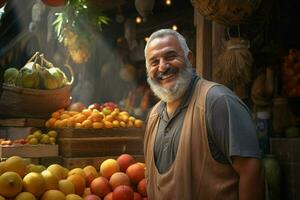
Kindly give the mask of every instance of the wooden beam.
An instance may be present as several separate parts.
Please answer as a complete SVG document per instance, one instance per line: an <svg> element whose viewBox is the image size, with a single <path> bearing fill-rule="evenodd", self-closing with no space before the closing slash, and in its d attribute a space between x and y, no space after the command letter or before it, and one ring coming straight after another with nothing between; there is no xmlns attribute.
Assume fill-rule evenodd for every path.
<svg viewBox="0 0 300 200"><path fill-rule="evenodd" d="M204 19L204 17L200 15L196 9L194 9L194 17L196 29L196 72L201 76L208 80L212 80L212 25L211 21Z"/></svg>

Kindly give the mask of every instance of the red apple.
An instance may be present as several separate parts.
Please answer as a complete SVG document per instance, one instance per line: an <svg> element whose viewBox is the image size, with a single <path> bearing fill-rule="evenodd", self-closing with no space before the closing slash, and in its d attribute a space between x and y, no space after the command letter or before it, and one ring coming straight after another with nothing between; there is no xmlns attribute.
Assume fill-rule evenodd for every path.
<svg viewBox="0 0 300 200"><path fill-rule="evenodd" d="M91 104L87 107L92 110L95 109L99 110L100 112L100 104L96 103L92 103L94 104Z"/></svg>

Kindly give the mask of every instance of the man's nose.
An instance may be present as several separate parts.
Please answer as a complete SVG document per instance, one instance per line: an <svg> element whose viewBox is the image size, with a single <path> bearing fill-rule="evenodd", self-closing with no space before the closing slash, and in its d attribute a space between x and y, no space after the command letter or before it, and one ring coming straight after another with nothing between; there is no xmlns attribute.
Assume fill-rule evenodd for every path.
<svg viewBox="0 0 300 200"><path fill-rule="evenodd" d="M160 59L159 66L158 70L160 71L164 71L163 72L167 70L170 66L169 67L169 63L167 63L164 59Z"/></svg>

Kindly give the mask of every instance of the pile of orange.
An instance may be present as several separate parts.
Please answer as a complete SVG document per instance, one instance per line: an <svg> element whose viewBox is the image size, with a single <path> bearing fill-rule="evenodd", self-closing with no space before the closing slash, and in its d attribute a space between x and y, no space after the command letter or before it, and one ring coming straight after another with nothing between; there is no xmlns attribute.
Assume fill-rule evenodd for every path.
<svg viewBox="0 0 300 200"><path fill-rule="evenodd" d="M120 128L141 128L143 125L143 121L132 116L128 112L124 111L120 111L120 108L115 108L112 112L106 113L100 112L99 110L86 108L80 112L74 111L70 111L62 109L56 111L52 113L51 118L46 121L45 126L48 128L62 128L66 127L77 128L93 128L97 129Z"/></svg>

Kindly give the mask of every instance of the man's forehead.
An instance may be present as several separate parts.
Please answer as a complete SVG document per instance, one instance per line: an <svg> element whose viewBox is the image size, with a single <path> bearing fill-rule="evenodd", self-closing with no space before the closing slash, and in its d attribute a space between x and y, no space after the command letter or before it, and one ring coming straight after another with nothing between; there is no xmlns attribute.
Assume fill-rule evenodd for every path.
<svg viewBox="0 0 300 200"><path fill-rule="evenodd" d="M174 36L167 36L169 37L157 38L156 38L149 43L146 54L149 56L148 53L163 53L171 51L177 51L175 52L182 51L182 50L177 40Z"/></svg>

